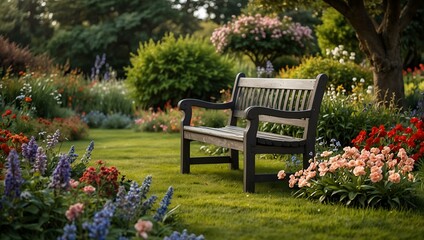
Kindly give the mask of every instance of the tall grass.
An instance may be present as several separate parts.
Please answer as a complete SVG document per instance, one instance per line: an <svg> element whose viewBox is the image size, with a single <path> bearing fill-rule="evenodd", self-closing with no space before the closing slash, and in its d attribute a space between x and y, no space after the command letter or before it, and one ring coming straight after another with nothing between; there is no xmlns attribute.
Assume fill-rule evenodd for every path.
<svg viewBox="0 0 424 240"><path fill-rule="evenodd" d="M171 184L176 190L170 207L179 206L176 216L182 228L187 228L191 232L204 235L208 239L420 239L424 234L424 205L412 210L359 209L337 205L325 205L303 199L297 199L292 196L292 192L285 183L258 183L255 195L242 192L242 170L232 171L225 165L204 165L192 166L192 174L179 174L179 134L135 132L128 130L91 130L89 138L85 141L65 142L61 148L66 149L73 145L82 152L90 140L95 140L95 148L92 156L93 160L104 159L109 166L114 165L128 178L140 181L147 175L153 175L152 193L162 194ZM257 170L263 172L275 172L284 167L282 161L259 159L257 163ZM197 147L192 147L193 154L201 155Z"/></svg>

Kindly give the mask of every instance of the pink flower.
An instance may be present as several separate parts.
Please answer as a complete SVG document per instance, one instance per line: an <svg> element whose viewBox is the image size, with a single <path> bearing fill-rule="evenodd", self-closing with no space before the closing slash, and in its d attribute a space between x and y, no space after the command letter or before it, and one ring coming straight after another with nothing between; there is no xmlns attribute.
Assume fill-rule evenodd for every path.
<svg viewBox="0 0 424 240"><path fill-rule="evenodd" d="M88 194L93 194L91 193L95 192L96 188L90 185L86 186L83 188L83 190L84 192Z"/></svg>
<svg viewBox="0 0 424 240"><path fill-rule="evenodd" d="M280 170L277 175L278 177L278 179L284 179L286 175L286 174L284 170Z"/></svg>
<svg viewBox="0 0 424 240"><path fill-rule="evenodd" d="M408 181L413 182L415 179L414 175L410 173L408 175Z"/></svg>
<svg viewBox="0 0 424 240"><path fill-rule="evenodd" d="M148 235L147 232L150 232L152 230L153 226L152 222L150 221L146 221L139 219L137 223L134 226L137 232L137 235L145 239L147 239Z"/></svg>
<svg viewBox="0 0 424 240"><path fill-rule="evenodd" d="M383 179L383 175L381 173L377 172L372 172L370 175L370 180L374 183L381 181Z"/></svg>
<svg viewBox="0 0 424 240"><path fill-rule="evenodd" d="M354 175L357 176L365 175L366 174L365 170L363 166L356 166L353 171Z"/></svg>
<svg viewBox="0 0 424 240"><path fill-rule="evenodd" d="M388 181L395 183L399 183L400 181L400 175L399 173L395 173L392 169L392 171L389 171L389 174Z"/></svg>
<svg viewBox="0 0 424 240"><path fill-rule="evenodd" d="M321 157L328 157L334 152L330 151L323 151L325 152L321 153Z"/></svg>
<svg viewBox="0 0 424 240"><path fill-rule="evenodd" d="M290 175L289 183L289 187L292 188L293 188L295 184L296 184L298 180L294 175Z"/></svg>
<svg viewBox="0 0 424 240"><path fill-rule="evenodd" d="M77 188L79 184L79 181L75 181L74 179L70 179L69 183L72 188Z"/></svg>
<svg viewBox="0 0 424 240"><path fill-rule="evenodd" d="M70 221L72 221L76 219L76 218L80 216L84 209L84 204L80 203L76 203L76 204L70 206L68 210L65 213L66 218Z"/></svg>

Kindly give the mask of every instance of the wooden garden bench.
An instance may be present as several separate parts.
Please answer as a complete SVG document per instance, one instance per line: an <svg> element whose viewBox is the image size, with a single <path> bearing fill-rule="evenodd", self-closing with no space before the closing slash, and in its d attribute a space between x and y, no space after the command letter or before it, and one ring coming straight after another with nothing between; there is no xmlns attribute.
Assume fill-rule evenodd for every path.
<svg viewBox="0 0 424 240"><path fill-rule="evenodd" d="M244 191L253 193L255 189L255 182L277 181L277 173L267 174L255 174L255 154L303 154L303 167L306 168L310 159L314 156L315 148L316 131L319 112L328 77L324 74L320 74L314 79L247 78L243 73L239 73L235 80L231 100L225 103L215 103L194 99L183 99L178 103L179 109L184 112L181 129L181 173L190 173L190 165L197 164L229 163L231 169L239 169L238 151L244 151L244 170L243 175ZM190 125L192 116L192 107L199 107L209 109L230 109L231 113L227 126L220 128L215 128ZM190 141L198 141L231 149L228 156L190 157ZM303 138L258 131L259 122L267 122L297 126L303 128ZM246 127L237 126L237 119L246 119Z"/></svg>

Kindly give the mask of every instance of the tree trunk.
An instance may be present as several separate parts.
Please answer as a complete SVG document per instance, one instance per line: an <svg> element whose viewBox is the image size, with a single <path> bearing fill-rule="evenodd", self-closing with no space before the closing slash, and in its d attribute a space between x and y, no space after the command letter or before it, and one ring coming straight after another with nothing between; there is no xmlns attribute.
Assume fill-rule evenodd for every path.
<svg viewBox="0 0 424 240"><path fill-rule="evenodd" d="M386 105L393 103L399 107L403 107L405 95L404 92L404 84L402 76L402 69L400 65L398 68L393 68L387 71L376 71L375 68L373 72L374 88L377 95L377 100L384 101Z"/></svg>

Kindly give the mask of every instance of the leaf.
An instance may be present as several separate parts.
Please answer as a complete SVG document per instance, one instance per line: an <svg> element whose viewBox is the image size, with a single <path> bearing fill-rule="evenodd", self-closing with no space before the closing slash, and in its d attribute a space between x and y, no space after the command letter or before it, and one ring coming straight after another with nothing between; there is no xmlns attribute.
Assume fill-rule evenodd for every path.
<svg viewBox="0 0 424 240"><path fill-rule="evenodd" d="M351 201L355 199L358 194L358 192L349 192L348 197L349 197L349 201L350 199Z"/></svg>

